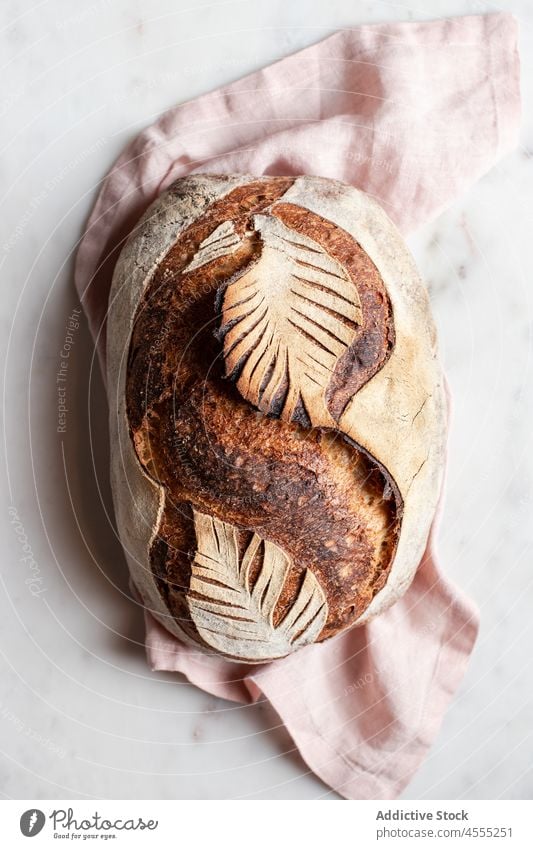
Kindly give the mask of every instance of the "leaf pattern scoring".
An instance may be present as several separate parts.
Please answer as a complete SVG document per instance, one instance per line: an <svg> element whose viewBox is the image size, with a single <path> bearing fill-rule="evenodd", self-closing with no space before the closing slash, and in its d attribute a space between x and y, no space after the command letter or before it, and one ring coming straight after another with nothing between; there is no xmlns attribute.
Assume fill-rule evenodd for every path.
<svg viewBox="0 0 533 849"><path fill-rule="evenodd" d="M190 263L185 267L184 272L190 272L218 258L234 251L240 246L241 241L235 230L233 222L225 221L220 225L205 239L200 244L198 249Z"/></svg>
<svg viewBox="0 0 533 849"><path fill-rule="evenodd" d="M314 410L326 410L324 395L336 363L353 341L362 322L361 305L357 290L346 269L314 240L289 228L274 215L258 214L253 217L253 226L261 241L261 251L258 259L227 285L222 297L220 335L223 340L226 374L236 381L241 395L264 413L308 425L312 423Z"/></svg>
<svg viewBox="0 0 533 849"><path fill-rule="evenodd" d="M325 595L314 573L307 569L301 586L289 610L278 625L274 627L274 612L291 567L290 559L278 546L254 533L242 557L239 557L238 533L235 526L194 510L197 551L193 562L188 601L191 617L201 637L208 646L229 656L259 662L285 656L295 649L315 641L326 623L328 609ZM250 570L257 557L261 557L259 573L254 585L250 587Z"/></svg>

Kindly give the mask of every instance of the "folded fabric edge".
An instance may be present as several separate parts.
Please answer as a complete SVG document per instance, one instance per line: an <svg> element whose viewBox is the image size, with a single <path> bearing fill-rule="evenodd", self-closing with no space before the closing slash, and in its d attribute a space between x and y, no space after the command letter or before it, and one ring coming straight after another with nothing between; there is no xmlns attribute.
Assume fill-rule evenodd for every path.
<svg viewBox="0 0 533 849"><path fill-rule="evenodd" d="M299 727L297 717L307 715L308 707L302 698L297 706L291 705L291 716L285 717L283 699L266 677L261 676L260 684L262 692L278 713L306 764L310 770L342 797L349 800L366 799L395 799L402 793L425 759L442 724L446 710L464 676L470 656L478 634L478 619L477 608L462 595L455 586L441 578L452 604L458 606L460 611L450 621L462 617L463 625L442 645L422 713L422 719L419 727L405 743L406 757L410 766L393 780L381 770L372 774L367 764L358 766L354 758L347 756L346 751L337 748L323 736L307 732ZM409 747L413 747L415 751L409 752ZM396 751L391 757L398 756Z"/></svg>
<svg viewBox="0 0 533 849"><path fill-rule="evenodd" d="M508 41L509 59L509 85L499 86L495 94L495 100L498 116L498 126L500 133L500 141L497 152L498 159L515 148L518 144L522 113L521 96L521 81L520 76L521 68L518 44L519 27L517 18L513 15L507 13L505 23Z"/></svg>
<svg viewBox="0 0 533 849"><path fill-rule="evenodd" d="M143 608L145 628L145 651L147 663L152 672L169 672L181 674L191 684L218 698L242 704L251 704L261 697L261 692L254 682L244 679L243 664L226 662L219 658L215 658L193 652L191 648L184 645L161 625L144 606L142 599L131 577L129 585L134 600Z"/></svg>

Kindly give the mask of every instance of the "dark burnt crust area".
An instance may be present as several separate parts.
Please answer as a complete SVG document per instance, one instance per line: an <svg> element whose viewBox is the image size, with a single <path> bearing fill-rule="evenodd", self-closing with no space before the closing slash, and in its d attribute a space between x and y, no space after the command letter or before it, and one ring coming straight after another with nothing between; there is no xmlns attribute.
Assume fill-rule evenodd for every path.
<svg viewBox="0 0 533 849"><path fill-rule="evenodd" d="M264 178L229 192L183 233L156 271L139 306L130 345L126 394L128 417L137 455L146 472L166 488L166 505L158 536L151 549L151 566L169 610L191 636L200 639L189 616L186 601L196 543L190 505L241 528L239 542L243 552L253 531L281 546L292 559L293 566L276 611L277 622L282 619L298 589L306 567L314 571L326 595L330 614L320 640L333 635L357 620L387 580L397 544L402 508L400 493L390 475L373 458L339 432L305 428L266 417L244 401L232 383L224 379L221 346L214 334L217 318L214 308L216 292L228 277L239 273L253 261L257 247L252 239L243 240L242 248L195 270L183 273L202 241L224 220L233 220L238 233L244 235L250 215L268 209L292 184L291 178ZM344 372L332 394L334 410L343 405L349 379ZM321 237L335 243L336 257L340 259L343 242L328 232L333 225ZM294 221L304 228L300 215L277 203L276 215L294 214Z"/></svg>
<svg viewBox="0 0 533 849"><path fill-rule="evenodd" d="M362 309L363 324L350 347L337 363L326 393L326 402L333 419L337 422L350 399L383 367L393 350L395 338L392 306L380 274L368 255L349 233L331 222L314 213L293 204L279 202L274 204L271 211L285 224L295 231L313 239L333 258L337 260L348 272L358 293Z"/></svg>

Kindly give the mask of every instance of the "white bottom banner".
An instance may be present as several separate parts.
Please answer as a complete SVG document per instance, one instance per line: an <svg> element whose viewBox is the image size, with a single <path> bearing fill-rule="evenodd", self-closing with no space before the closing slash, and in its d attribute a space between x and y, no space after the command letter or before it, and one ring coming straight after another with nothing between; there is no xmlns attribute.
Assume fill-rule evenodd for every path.
<svg viewBox="0 0 533 849"><path fill-rule="evenodd" d="M178 801L167 800L19 801L0 801L0 823L1 845L7 847L28 846L28 840L35 838L35 847L57 845L64 841L102 845L102 841L121 846L186 846L190 849L239 849L252 846L257 849L285 849L292 844L310 849L335 846L341 849L367 849L371 847L405 847L425 849L429 847L516 847L522 849L533 849L533 803L529 801L476 801L386 802L364 801L343 802L259 801Z"/></svg>

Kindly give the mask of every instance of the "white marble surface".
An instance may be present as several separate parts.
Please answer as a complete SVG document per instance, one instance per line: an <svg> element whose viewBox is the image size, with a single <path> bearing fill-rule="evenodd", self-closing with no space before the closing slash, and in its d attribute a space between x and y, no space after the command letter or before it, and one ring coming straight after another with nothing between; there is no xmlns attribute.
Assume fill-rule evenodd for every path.
<svg viewBox="0 0 533 849"><path fill-rule="evenodd" d="M505 8L516 13L521 23L524 103L532 102L533 7L525 0L490 5L482 2L355 2L351 0L248 0L194 4L188 0L94 0L28 2L3 2L1 117L2 172L0 345L6 364L4 406L8 478L3 490L0 614L0 792L11 798L331 798L334 794L306 770L270 706L238 707L209 697L170 674L151 674L144 663L139 612L128 600L126 569L106 514L110 506L106 467L106 427L102 387L95 377L92 431L96 479L90 450L87 405L90 345L85 325L77 329L68 378L69 416L63 447L56 431L56 373L67 319L76 302L72 287L72 254L102 175L130 136L168 106L244 74L344 26L367 21L417 19ZM481 635L467 675L427 760L405 793L406 798L530 798L533 789L532 656L533 583L531 566L533 493L531 359L531 199L533 195L533 124L526 110L522 145L440 218L410 240L429 286L440 331L442 353L455 397L448 494L440 546L449 574L478 601L482 611Z"/></svg>

